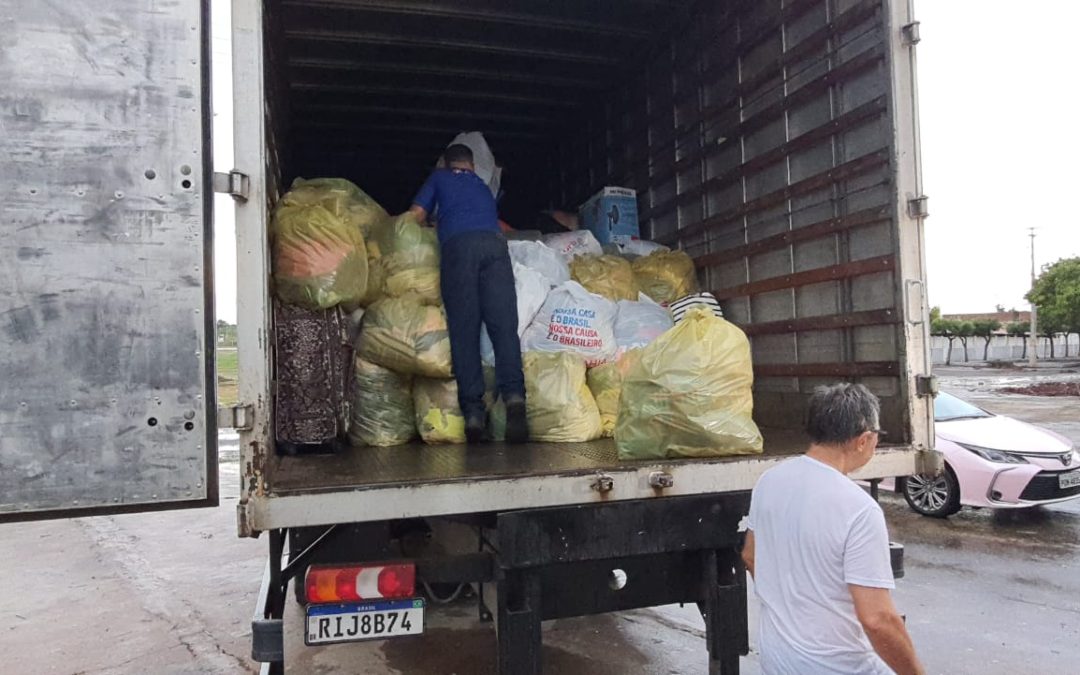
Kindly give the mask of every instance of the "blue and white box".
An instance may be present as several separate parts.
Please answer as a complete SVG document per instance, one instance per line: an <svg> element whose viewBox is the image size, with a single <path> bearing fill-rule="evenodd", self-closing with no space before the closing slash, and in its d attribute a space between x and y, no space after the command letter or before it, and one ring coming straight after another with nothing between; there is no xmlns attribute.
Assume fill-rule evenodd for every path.
<svg viewBox="0 0 1080 675"><path fill-rule="evenodd" d="M615 243L621 246L632 240L640 237L636 196L636 190L622 187L609 186L602 189L582 205L579 210L580 228L590 230L601 244Z"/></svg>

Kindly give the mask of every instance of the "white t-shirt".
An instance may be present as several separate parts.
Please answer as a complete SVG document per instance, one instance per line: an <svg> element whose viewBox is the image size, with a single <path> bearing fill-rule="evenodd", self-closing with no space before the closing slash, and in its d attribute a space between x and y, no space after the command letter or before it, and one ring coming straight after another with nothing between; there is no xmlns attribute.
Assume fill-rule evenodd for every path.
<svg viewBox="0 0 1080 675"><path fill-rule="evenodd" d="M837 470L805 455L785 462L765 473L754 488L748 526L754 533L755 589L761 605L759 638L762 670L765 675L846 674L886 675L892 672L876 654L858 620L848 585L894 589L886 526L882 510L863 489Z"/></svg>

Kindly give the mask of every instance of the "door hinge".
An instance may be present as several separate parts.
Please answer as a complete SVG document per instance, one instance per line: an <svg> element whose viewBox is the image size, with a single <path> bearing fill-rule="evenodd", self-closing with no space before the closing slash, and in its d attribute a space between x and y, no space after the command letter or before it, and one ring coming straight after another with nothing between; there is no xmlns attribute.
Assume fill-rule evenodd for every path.
<svg viewBox="0 0 1080 675"><path fill-rule="evenodd" d="M246 201L248 198L250 181L247 175L236 170L233 170L227 173L217 172L213 173L213 188L216 193L228 194L241 201Z"/></svg>
<svg viewBox="0 0 1080 675"><path fill-rule="evenodd" d="M920 195L908 200L908 213L911 218L927 218L929 214L928 209L928 197L925 195Z"/></svg>
<svg viewBox="0 0 1080 675"><path fill-rule="evenodd" d="M906 46L913 46L919 43L921 39L920 32L920 22L915 21L902 27L901 30L903 42Z"/></svg>
<svg viewBox="0 0 1080 675"><path fill-rule="evenodd" d="M926 397L933 397L938 393L939 389L938 379L932 375L920 375L915 377L916 395Z"/></svg>
<svg viewBox="0 0 1080 675"><path fill-rule="evenodd" d="M254 424L254 406L249 404L239 404L241 405L218 407L218 428L223 429L249 430L253 428Z"/></svg>

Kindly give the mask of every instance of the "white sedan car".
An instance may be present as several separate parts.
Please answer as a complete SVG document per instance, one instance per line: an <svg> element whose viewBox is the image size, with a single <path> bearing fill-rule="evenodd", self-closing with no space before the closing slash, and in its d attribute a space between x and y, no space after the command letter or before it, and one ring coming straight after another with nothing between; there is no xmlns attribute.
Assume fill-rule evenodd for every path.
<svg viewBox="0 0 1080 675"><path fill-rule="evenodd" d="M912 509L923 515L942 518L954 514L964 506L995 508L1021 508L1064 501L1080 497L1080 457L1071 441L1057 433L1004 416L992 414L942 391L935 399L936 448L944 454L945 469L938 477L912 476L897 479L892 487L886 481L882 487L901 491Z"/></svg>

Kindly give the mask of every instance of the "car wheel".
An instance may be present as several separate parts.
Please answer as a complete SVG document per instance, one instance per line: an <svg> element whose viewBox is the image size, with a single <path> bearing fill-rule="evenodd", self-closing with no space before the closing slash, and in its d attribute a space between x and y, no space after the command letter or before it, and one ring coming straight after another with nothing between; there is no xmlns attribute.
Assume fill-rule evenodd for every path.
<svg viewBox="0 0 1080 675"><path fill-rule="evenodd" d="M905 499L911 508L922 515L939 518L945 518L959 511L961 507L959 483L952 469L946 466L940 475L934 477L919 475L910 476L903 479L901 489Z"/></svg>

